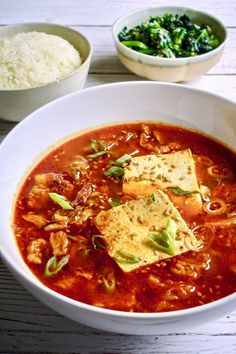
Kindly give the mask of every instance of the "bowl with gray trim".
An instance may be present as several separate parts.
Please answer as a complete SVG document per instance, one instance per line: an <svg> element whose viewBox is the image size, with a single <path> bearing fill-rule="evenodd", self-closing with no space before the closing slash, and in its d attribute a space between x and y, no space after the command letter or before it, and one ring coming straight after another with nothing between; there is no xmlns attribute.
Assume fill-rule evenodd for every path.
<svg viewBox="0 0 236 354"><path fill-rule="evenodd" d="M21 89L0 89L0 118L1 118L11 121L19 121L38 108L47 103L57 98L75 91L79 90L83 87L86 80L90 64L92 52L92 47L88 39L81 33L71 28L60 25L49 23L23 23L4 27L0 29L0 39L11 37L19 33L23 33L36 31L58 36L69 42L79 53L83 63L74 71L58 80L42 85L36 87Z"/></svg>
<svg viewBox="0 0 236 354"><path fill-rule="evenodd" d="M224 49L225 43L227 39L227 30L221 21L212 15L205 12L194 10L189 8L173 6L161 6L146 9L128 14L117 20L114 24L112 29L113 37L118 56L123 65L132 72L142 77L152 80L157 81L176 82L193 80L201 76L210 70L220 59ZM167 13L181 15L185 14L191 17L198 25L206 24L211 26L214 34L220 38L220 45L214 49L204 54L189 57L167 58L144 54L127 47L119 40L118 35L126 26L128 30L148 20L150 17L161 16Z"/></svg>

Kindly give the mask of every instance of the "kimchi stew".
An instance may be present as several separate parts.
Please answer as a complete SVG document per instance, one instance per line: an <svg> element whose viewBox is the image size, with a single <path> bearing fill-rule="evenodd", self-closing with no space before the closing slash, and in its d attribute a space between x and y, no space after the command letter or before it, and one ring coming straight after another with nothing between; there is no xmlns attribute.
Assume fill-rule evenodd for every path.
<svg viewBox="0 0 236 354"><path fill-rule="evenodd" d="M102 308L133 312L163 312L190 308L214 301L236 291L236 154L225 146L202 134L181 127L151 122L117 124L87 131L61 145L44 157L27 177L17 197L14 213L13 227L18 245L24 260L36 277L49 288L72 299Z"/></svg>

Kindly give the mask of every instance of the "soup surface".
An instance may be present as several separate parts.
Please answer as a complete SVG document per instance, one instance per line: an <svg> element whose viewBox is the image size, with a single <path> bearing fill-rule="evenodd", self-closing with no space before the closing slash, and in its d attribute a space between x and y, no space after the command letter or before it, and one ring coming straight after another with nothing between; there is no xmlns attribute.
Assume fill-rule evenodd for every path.
<svg viewBox="0 0 236 354"><path fill-rule="evenodd" d="M18 245L25 261L37 278L48 287L70 298L99 307L125 311L144 312L158 312L178 310L197 306L214 301L234 292L236 288L236 155L222 145L201 134L179 127L146 122L142 123L112 125L87 132L63 144L47 155L28 176L17 198L14 215L14 229ZM127 174L132 172L132 165L140 167L134 158L147 156L148 161L159 156L168 168L164 174L161 165L150 167L161 169L153 179L151 171L145 178L145 173L139 178L133 178L131 182L143 182L143 176L147 187L143 189L139 186L131 192L124 187L128 181ZM145 213L160 211L161 206L158 199L160 195L168 201L171 211L167 215L167 208L162 213L168 217L167 225L156 229L143 221L142 208L135 207L144 201L147 205ZM167 165L170 157L179 152L185 152L193 162L193 169L177 179L175 171L182 162L178 158L176 164ZM131 238L129 228L134 227L130 218L129 225L122 216L127 207L137 211L136 219L140 222L140 229L135 223L135 232ZM138 254L131 253L132 243L141 242L141 229L149 231L145 250L141 247ZM187 177L196 178L194 190L181 187L176 180L184 182ZM187 231L181 233L178 229L178 222L182 223ZM184 238L191 235L195 243L187 242ZM157 225L162 221L160 216L153 221ZM102 228L99 222L102 216L105 222ZM143 251L145 253L145 264L141 263ZM165 188L165 184L172 181L174 185ZM113 252L119 243L118 254ZM181 236L184 246L179 246ZM164 184L155 183L159 178ZM116 230L117 224L122 231ZM152 249L152 258L148 257ZM173 179L168 178L172 173ZM114 223L114 214L117 218Z"/></svg>

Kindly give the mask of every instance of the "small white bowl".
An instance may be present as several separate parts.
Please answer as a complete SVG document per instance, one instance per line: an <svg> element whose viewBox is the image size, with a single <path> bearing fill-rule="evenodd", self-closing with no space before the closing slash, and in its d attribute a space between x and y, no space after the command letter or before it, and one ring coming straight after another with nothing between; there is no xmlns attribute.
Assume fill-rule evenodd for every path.
<svg viewBox="0 0 236 354"><path fill-rule="evenodd" d="M84 86L89 69L92 52L92 48L90 43L86 37L80 33L68 27L50 23L23 23L4 27L0 29L0 39L12 36L18 33L36 31L56 35L68 41L79 53L82 59L82 65L70 74L56 81L36 87L24 89L8 90L0 90L0 118L16 122L21 120L36 109L49 102L59 97L80 89Z"/></svg>
<svg viewBox="0 0 236 354"><path fill-rule="evenodd" d="M113 332L131 334L155 334L183 332L197 325L204 324L233 311L236 307L236 293L232 294L214 302L193 308L163 313L135 313L110 310L96 307L79 302L64 296L48 288L37 279L24 262L17 245L11 227L11 219L15 196L28 168L32 169L39 161L39 156L62 143L61 139L73 135L81 129L93 128L102 124L109 124L113 122L147 120L167 122L197 129L206 133L228 145L236 149L235 135L236 131L236 104L222 97L181 85L150 82L126 82L99 86L74 93L50 103L33 113L12 130L0 146L1 171L0 176L1 195L0 202L0 247L1 257L18 280L33 294L41 301L60 313L78 322L97 328Z"/></svg>
<svg viewBox="0 0 236 354"><path fill-rule="evenodd" d="M167 6L160 7L155 7L131 13L117 20L113 26L113 37L119 58L126 68L138 75L146 78L152 80L172 82L189 81L195 79L209 71L219 60L222 54L226 39L227 39L227 31L224 25L218 19L207 13L183 7ZM130 29L146 21L151 17L162 16L166 13L177 14L181 15L185 14L193 18L193 20L199 24L207 24L212 26L213 32L220 37L221 43L218 47L207 53L193 57L175 58L164 58L143 54L127 47L120 42L118 38L118 34L125 26Z"/></svg>

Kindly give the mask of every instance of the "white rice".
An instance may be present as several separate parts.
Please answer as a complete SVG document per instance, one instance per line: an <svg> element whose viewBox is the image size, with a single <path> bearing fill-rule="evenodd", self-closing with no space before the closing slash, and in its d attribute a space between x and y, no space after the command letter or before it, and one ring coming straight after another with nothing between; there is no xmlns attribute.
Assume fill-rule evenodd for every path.
<svg viewBox="0 0 236 354"><path fill-rule="evenodd" d="M26 33L20 33L8 38L0 39L0 89L22 89L36 87L42 85L61 79L74 71L81 65L81 59L77 50L68 42L61 37L40 32L30 32Z"/></svg>

